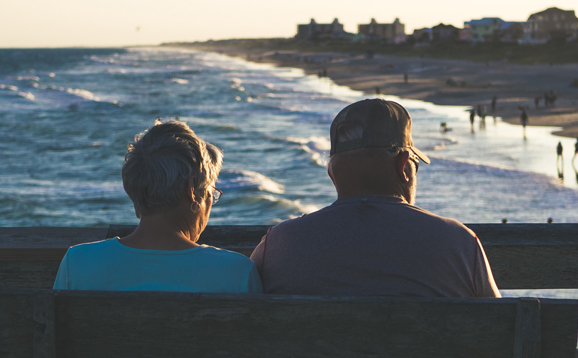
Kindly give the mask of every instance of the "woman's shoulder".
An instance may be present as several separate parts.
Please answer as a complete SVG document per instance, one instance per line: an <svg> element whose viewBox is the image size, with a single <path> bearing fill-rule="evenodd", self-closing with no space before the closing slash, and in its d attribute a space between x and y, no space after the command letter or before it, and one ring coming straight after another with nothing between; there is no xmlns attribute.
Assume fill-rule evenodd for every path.
<svg viewBox="0 0 578 358"><path fill-rule="evenodd" d="M246 256L240 253L208 245L201 245L200 253L210 257L213 259L248 264L254 263Z"/></svg>
<svg viewBox="0 0 578 358"><path fill-rule="evenodd" d="M70 247L68 251L68 254L72 253L76 254L89 253L93 254L99 251L104 250L109 250L115 246L115 241L119 238L115 237L116 238L112 238L100 241L85 243L80 244Z"/></svg>

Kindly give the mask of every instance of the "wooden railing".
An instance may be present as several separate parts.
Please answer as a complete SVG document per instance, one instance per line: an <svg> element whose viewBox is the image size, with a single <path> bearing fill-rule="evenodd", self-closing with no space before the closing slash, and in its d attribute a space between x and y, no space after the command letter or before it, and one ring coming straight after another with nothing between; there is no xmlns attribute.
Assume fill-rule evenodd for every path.
<svg viewBox="0 0 578 358"><path fill-rule="evenodd" d="M578 224L468 224L470 228L475 231L483 244L493 271L499 289L578 289ZM82 243L96 241L117 236L124 236L133 231L135 226L122 226L112 225L108 228L0 228L0 288L51 288L60 262L68 247ZM199 242L240 252L249 256L267 230L269 226L208 226L202 235Z"/></svg>

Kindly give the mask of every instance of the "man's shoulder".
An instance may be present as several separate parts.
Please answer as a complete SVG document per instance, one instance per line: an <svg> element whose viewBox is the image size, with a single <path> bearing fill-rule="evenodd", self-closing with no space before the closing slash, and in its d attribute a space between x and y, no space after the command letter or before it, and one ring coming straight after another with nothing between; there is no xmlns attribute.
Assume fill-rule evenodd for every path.
<svg viewBox="0 0 578 358"><path fill-rule="evenodd" d="M457 220L441 216L419 207L405 202L386 201L380 202L378 199L377 204L383 204L385 208L384 215L395 213L396 219L375 222L375 226L387 225L389 226L398 224L405 226L409 225L417 229L421 228L429 232L447 235L465 237L477 237L473 231ZM349 205L336 202L331 205L309 214L305 214L300 217L285 221L272 228L270 236L275 236L292 233L293 234L304 231L317 231L321 232L330 225L341 224L348 222L355 226L355 220L348 216L352 209Z"/></svg>
<svg viewBox="0 0 578 358"><path fill-rule="evenodd" d="M462 232L469 235L475 236L474 232L458 220L438 215L427 210L413 205L408 205L415 213L414 219L417 221L421 221L425 223L433 228L443 228L447 230L452 230L458 232Z"/></svg>
<svg viewBox="0 0 578 358"><path fill-rule="evenodd" d="M323 208L313 212L304 214L299 217L286 220L278 224L272 228L271 232L278 231L291 230L314 226L321 224L335 215L337 215L334 211L335 208L334 205L330 205Z"/></svg>

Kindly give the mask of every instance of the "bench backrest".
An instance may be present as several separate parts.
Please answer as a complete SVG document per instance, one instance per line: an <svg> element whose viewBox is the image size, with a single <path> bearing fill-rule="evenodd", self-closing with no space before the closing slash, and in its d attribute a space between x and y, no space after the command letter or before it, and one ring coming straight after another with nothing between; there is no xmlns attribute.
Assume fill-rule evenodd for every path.
<svg viewBox="0 0 578 358"><path fill-rule="evenodd" d="M517 357L575 357L578 301L569 300L505 299L446 299L359 297L306 297L300 296L197 294L162 292L121 292L0 290L0 357L108 357L416 357Z"/></svg>
<svg viewBox="0 0 578 358"><path fill-rule="evenodd" d="M484 246L499 289L527 289L578 288L578 224L468 224L477 234ZM116 236L126 236L134 230L135 226L122 226L112 225L108 228L0 228L0 288L51 288L60 262L69 246L86 242L97 241ZM269 226L208 226L202 235L199 242L240 252L249 256L267 230Z"/></svg>

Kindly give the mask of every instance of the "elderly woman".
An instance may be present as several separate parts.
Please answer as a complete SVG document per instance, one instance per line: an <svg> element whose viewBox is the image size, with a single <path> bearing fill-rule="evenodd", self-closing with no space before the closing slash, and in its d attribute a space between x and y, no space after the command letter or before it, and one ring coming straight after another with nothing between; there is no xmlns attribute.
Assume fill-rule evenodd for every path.
<svg viewBox="0 0 578 358"><path fill-rule="evenodd" d="M53 289L92 290L146 290L195 292L262 293L260 278L253 262L240 254L196 243L207 223L211 208L223 193L214 186L222 164L222 152L216 147L200 139L186 124L176 121L162 123L158 118L153 127L135 137L134 142L129 144L122 171L124 189L132 201L140 223L133 233L123 238L115 238L93 243L78 245L69 249L62 262Z"/></svg>

